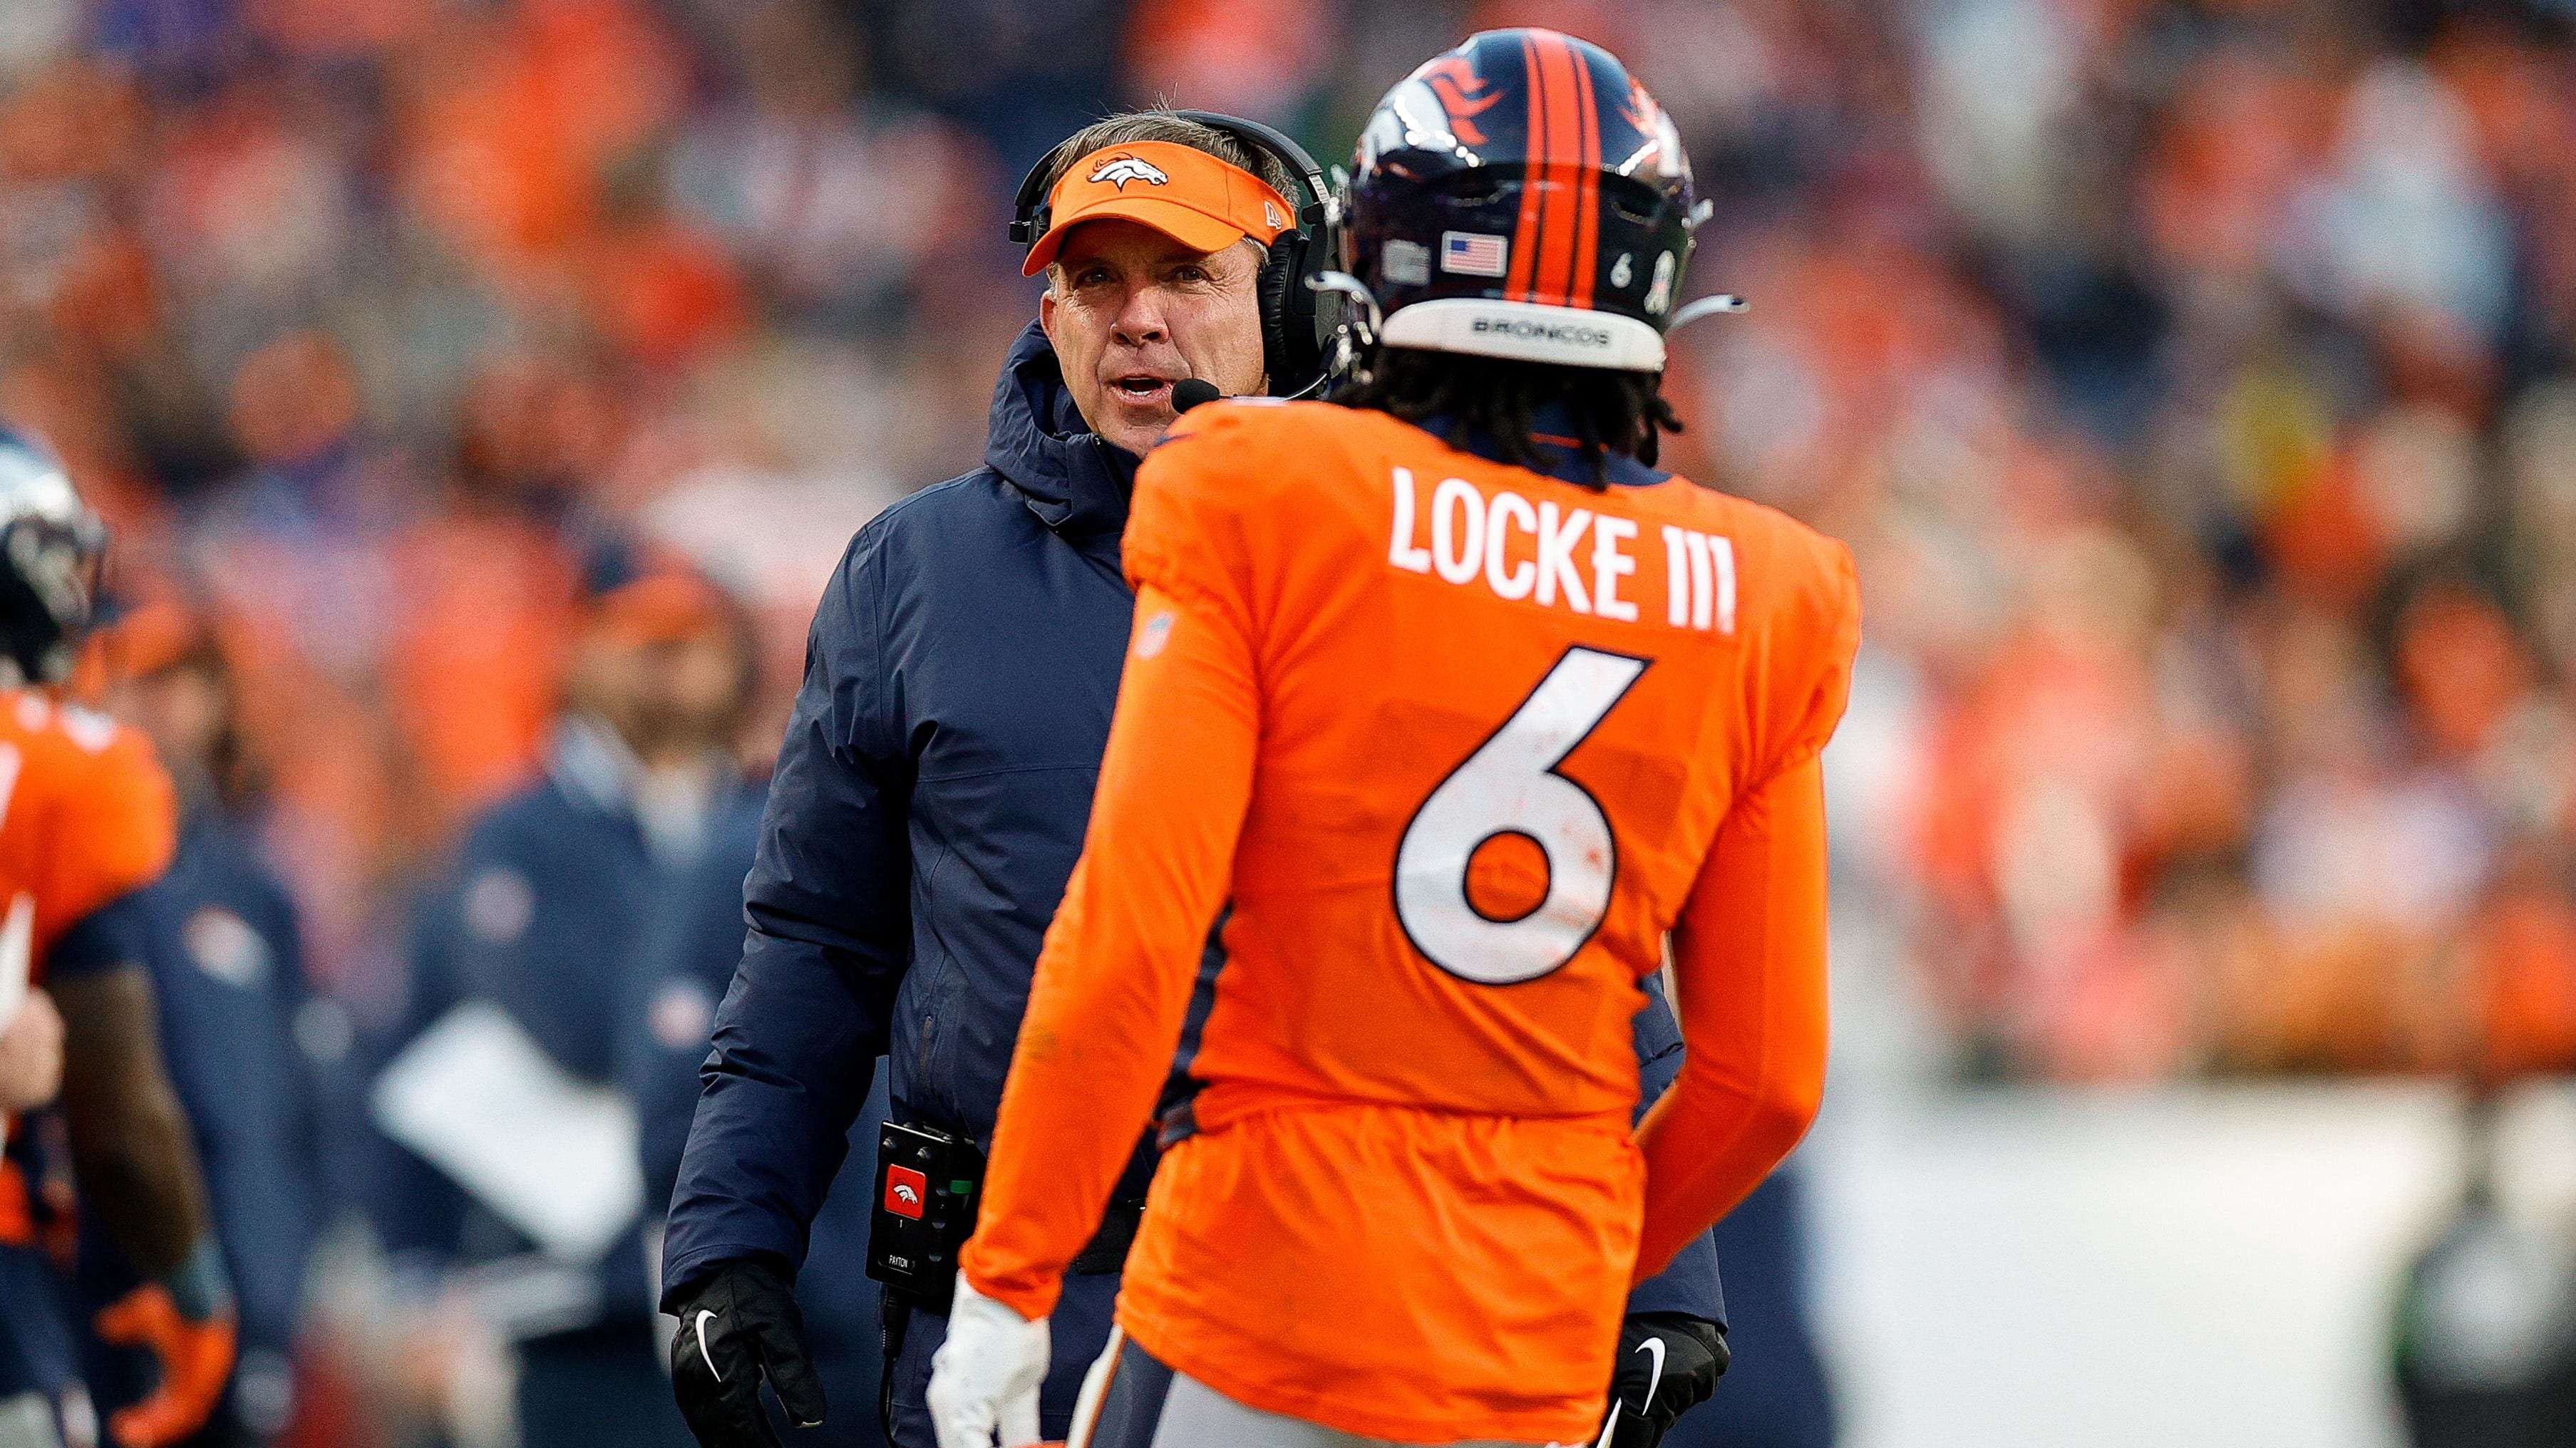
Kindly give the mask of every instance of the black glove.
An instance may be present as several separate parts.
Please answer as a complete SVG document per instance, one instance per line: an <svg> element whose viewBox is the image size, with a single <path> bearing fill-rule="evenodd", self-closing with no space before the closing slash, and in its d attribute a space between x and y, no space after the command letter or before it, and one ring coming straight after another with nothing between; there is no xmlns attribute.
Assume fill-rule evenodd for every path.
<svg viewBox="0 0 2576 1448"><path fill-rule="evenodd" d="M1730 1358L1723 1331L1710 1321L1679 1313L1645 1313L1629 1316L1623 1324L1611 1389L1614 1430L1609 1439L1612 1448L1654 1448L1681 1414L1710 1398Z"/></svg>
<svg viewBox="0 0 2576 1448"><path fill-rule="evenodd" d="M759 1392L763 1371L789 1419L802 1427L816 1426L826 1416L826 1397L805 1347L800 1307L786 1278L762 1260L750 1259L722 1263L688 1287L677 1306L681 1326L672 1346L673 1382L679 1408L701 1448L778 1448L779 1441L766 1415Z"/></svg>

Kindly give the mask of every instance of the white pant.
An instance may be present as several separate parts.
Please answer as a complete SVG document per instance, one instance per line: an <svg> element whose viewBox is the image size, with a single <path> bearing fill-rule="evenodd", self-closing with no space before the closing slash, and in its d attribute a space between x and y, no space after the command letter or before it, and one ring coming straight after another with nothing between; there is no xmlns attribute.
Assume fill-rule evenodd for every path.
<svg viewBox="0 0 2576 1448"><path fill-rule="evenodd" d="M1359 1436L1300 1419L1271 1413L1236 1402L1186 1374L1176 1373L1150 1448L1326 1448L1409 1448L1392 1440ZM1538 1445L1507 1444L1498 1440L1476 1440L1453 1448L1542 1448Z"/></svg>
<svg viewBox="0 0 2576 1448"><path fill-rule="evenodd" d="M0 1401L0 1448L62 1448L53 1405L41 1393L27 1392Z"/></svg>

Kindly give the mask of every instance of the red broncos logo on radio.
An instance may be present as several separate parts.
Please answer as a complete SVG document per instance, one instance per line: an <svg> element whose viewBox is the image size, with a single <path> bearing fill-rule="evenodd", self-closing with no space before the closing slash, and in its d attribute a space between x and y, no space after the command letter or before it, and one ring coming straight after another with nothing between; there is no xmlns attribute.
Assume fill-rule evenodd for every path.
<svg viewBox="0 0 2576 1448"><path fill-rule="evenodd" d="M887 1183L883 1205L885 1210L905 1217L917 1219L923 1216L927 1179L920 1171L897 1165L889 1165L887 1175Z"/></svg>

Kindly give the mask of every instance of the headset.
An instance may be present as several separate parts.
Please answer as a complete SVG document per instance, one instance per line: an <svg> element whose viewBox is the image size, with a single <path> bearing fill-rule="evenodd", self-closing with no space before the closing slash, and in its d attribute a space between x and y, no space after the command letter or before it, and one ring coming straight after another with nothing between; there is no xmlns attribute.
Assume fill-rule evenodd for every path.
<svg viewBox="0 0 2576 1448"><path fill-rule="evenodd" d="M1272 240L1256 282L1266 366L1274 395L1303 398L1320 392L1334 370L1326 365L1342 351L1342 299L1319 280L1341 264L1340 203L1321 166L1298 143L1277 129L1258 122L1214 112L1178 109L1167 114L1228 134L1252 151L1269 153L1302 180L1312 199L1297 209L1295 227ZM1017 189L1009 238L1024 247L1032 246L1049 228L1048 177L1066 143L1057 144L1029 170Z"/></svg>

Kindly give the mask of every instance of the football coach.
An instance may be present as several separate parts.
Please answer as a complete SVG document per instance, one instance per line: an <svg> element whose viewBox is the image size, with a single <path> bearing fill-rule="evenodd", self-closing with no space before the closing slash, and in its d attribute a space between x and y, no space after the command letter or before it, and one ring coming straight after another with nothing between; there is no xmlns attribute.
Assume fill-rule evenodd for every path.
<svg viewBox="0 0 2576 1448"><path fill-rule="evenodd" d="M721 1009L666 1227L662 1308L681 1320L671 1357L678 1402L704 1448L763 1448L777 1442L759 1393L765 1375L789 1421L819 1423L827 1404L804 1348L794 1285L816 1209L841 1166L879 1054L889 1055L893 1121L956 1140L966 1163L989 1139L1044 933L1080 852L1132 622L1119 548L1135 467L1175 418L1174 389L1288 396L1320 385L1324 333L1307 277L1336 264L1332 200L1312 159L1276 131L1204 112L1140 111L1100 121L1062 142L1022 183L1013 233L1047 283L1036 320L1013 345L995 389L983 468L908 496L859 530L820 602L745 893L747 942ZM1619 1438L1641 1443L1712 1389L1725 1353L1715 1254L1705 1239L1631 1299L1631 1316L1625 1362L1659 1364L1652 1418ZM1156 1158L1148 1135L1052 1318L1053 1358L1040 1401L1044 1436L1064 1438L1084 1372L1109 1339L1112 1302ZM888 1292L887 1430L900 1448L934 1448L924 1396L950 1295ZM1636 1022L1649 1099L1679 1070L1680 1036L1660 995ZM1219 960L1212 945L1192 1019L1203 1019ZM807 1291L868 1290L864 1284L812 1282Z"/></svg>

